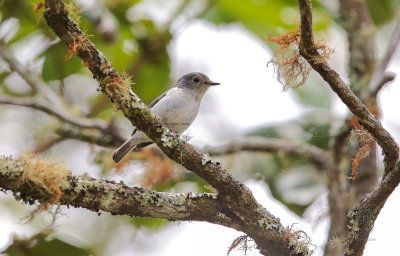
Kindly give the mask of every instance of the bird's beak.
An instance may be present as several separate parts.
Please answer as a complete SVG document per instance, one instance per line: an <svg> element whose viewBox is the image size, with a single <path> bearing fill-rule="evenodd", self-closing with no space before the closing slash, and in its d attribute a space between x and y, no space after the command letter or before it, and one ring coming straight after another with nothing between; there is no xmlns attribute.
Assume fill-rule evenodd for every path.
<svg viewBox="0 0 400 256"><path fill-rule="evenodd" d="M221 84L216 82L210 81L206 82L206 84L210 86L220 85Z"/></svg>

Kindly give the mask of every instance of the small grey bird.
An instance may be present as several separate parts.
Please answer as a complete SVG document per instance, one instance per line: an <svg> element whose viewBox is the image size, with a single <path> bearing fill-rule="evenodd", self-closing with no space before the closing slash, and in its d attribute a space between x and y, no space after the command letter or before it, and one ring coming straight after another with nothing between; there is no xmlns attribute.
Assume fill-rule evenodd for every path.
<svg viewBox="0 0 400 256"><path fill-rule="evenodd" d="M201 100L204 94L210 86L218 85L220 84L210 80L205 74L198 72L192 72L194 73L189 73L180 78L172 87L157 98L148 106L151 112L157 115L165 125L175 133L181 135L192 123L197 116ZM131 136L122 146L115 150L112 156L113 161L116 163L120 162L122 158L132 150L138 150L153 143L142 131L139 131L135 128Z"/></svg>

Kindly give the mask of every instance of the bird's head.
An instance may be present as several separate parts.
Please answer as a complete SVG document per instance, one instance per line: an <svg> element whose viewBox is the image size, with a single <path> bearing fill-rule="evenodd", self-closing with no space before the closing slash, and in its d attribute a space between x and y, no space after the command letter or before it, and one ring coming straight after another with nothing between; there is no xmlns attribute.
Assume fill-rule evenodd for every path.
<svg viewBox="0 0 400 256"><path fill-rule="evenodd" d="M210 80L208 76L202 73L198 72L193 72L187 74L183 76L176 82L175 86L191 90L195 93L198 93L200 97L204 94L207 89L212 86L218 85L221 83L214 82Z"/></svg>

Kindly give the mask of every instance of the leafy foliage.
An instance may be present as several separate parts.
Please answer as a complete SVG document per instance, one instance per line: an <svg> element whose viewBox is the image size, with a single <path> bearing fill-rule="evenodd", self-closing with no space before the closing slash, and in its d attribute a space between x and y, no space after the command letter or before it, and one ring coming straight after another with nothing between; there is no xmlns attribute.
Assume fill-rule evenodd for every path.
<svg viewBox="0 0 400 256"><path fill-rule="evenodd" d="M5 250L2 252L9 256L22 256L27 255L34 256L51 255L68 256L72 255L81 256L85 256L92 255L91 251L87 249L77 247L73 245L58 239L54 238L49 238L45 235L40 233L30 238L24 239L14 238L13 244L12 244Z"/></svg>

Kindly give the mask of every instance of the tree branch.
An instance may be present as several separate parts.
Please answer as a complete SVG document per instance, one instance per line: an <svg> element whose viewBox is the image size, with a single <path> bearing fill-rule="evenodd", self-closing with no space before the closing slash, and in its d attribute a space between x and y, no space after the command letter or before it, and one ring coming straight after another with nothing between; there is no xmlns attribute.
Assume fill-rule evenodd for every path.
<svg viewBox="0 0 400 256"><path fill-rule="evenodd" d="M327 63L320 55L314 44L312 37L312 13L310 0L298 0L300 9L301 19L301 34L300 53L309 63L323 78L338 95L351 111L355 114L366 129L374 136L378 143L382 148L385 155L385 173L382 182L377 188L362 199L359 205L349 212L348 216L350 220L349 229L345 249L345 255L352 255L361 256L375 221L386 200L400 182L400 165L397 161L399 156L399 148L389 133L383 128L379 122L368 110L339 76Z"/></svg>
<svg viewBox="0 0 400 256"><path fill-rule="evenodd" d="M345 256L362 256L366 244L370 233L374 225L375 221L388 198L400 182L400 162L397 162L395 166L390 173L386 176L375 190L363 197L359 205L349 212L348 216L350 219L349 232L346 243Z"/></svg>
<svg viewBox="0 0 400 256"><path fill-rule="evenodd" d="M312 21L312 12L310 0L298 0L300 9L301 19L301 34L300 53L309 63L322 77L330 86L332 89L346 105L354 115L356 115L360 122L374 137L383 150L385 157L385 176L393 168L399 157L399 148L397 144L391 136L382 126L375 116L371 114L365 106L360 100L344 82L337 73L337 72L332 69L319 53L313 42Z"/></svg>
<svg viewBox="0 0 400 256"><path fill-rule="evenodd" d="M364 0L339 0L340 6L341 24L344 28L346 30L349 44L349 75L351 83L351 88L358 97L363 93L368 90L368 82L375 66L374 41L375 28L373 24Z"/></svg>
<svg viewBox="0 0 400 256"><path fill-rule="evenodd" d="M16 71L28 84L34 91L40 93L50 102L60 107L62 104L58 95L45 83L43 81L38 75L28 69L23 65L11 54L10 49L9 50L0 39L0 55L9 65L11 70Z"/></svg>
<svg viewBox="0 0 400 256"><path fill-rule="evenodd" d="M372 75L368 85L368 89L372 92L379 91L382 86L383 82L383 86L388 81L384 82L384 81L388 79L388 75L385 73L388 65L395 53L397 48L400 41L400 16L399 16L392 34L391 35L387 48L383 57L379 64ZM389 81L390 81L394 79L394 77L390 80ZM394 76L394 74L391 75Z"/></svg>
<svg viewBox="0 0 400 256"><path fill-rule="evenodd" d="M61 107L55 106L51 104L51 103L39 98L28 97L26 98L14 98L3 95L0 95L0 104L7 104L21 106L25 107L32 108L42 111L48 114L56 117L61 120L71 124L79 126L83 128L88 128L97 129L104 132L108 131L108 127L107 124L100 120L84 118L73 115L66 111Z"/></svg>
<svg viewBox="0 0 400 256"><path fill-rule="evenodd" d="M75 139L89 143L94 144L105 147L117 147L126 141L121 137L116 137L108 133L105 133L98 130L87 129L83 129L79 127L71 127L64 125L54 132L63 138Z"/></svg>
<svg viewBox="0 0 400 256"><path fill-rule="evenodd" d="M327 178L328 198L329 210L330 224L328 236L330 238L336 237L340 241L345 241L347 232L346 224L347 222L347 214L348 208L345 187L346 179L345 174L340 167L341 167L341 161L343 157L343 149L348 137L352 130L346 125L346 129L340 132L335 138L332 153L333 162L332 167L327 172ZM334 246L329 245L329 239L325 246L324 256L334 256L343 255L345 245L341 243Z"/></svg>
<svg viewBox="0 0 400 256"><path fill-rule="evenodd" d="M85 208L94 212L104 211L113 214L157 218L161 218L174 221L179 220L205 221L233 228L237 228L233 222L221 212L221 208L216 194L194 192L184 193L175 193L159 192L147 189L135 187L129 187L121 183L117 183L99 179L92 178L86 175L80 176L69 175L58 182L62 192L54 203L54 195L52 191L37 179L36 174L32 174L31 165L27 159L13 160L7 157L0 156L0 186L7 190L11 190L17 199L21 199L25 202L33 203L36 199L40 204L55 203L64 205ZM51 175L56 171L49 169L42 169L47 175ZM57 172L60 172L59 166L53 165ZM41 161L41 165L46 165L46 162ZM47 167L52 168L51 164Z"/></svg>
<svg viewBox="0 0 400 256"><path fill-rule="evenodd" d="M369 87L368 91L361 97L362 101L365 102L369 99L374 98L376 98L379 92L383 87L383 86L392 81L395 79L395 73L391 72L384 72L380 78L380 82L379 80L375 85Z"/></svg>
<svg viewBox="0 0 400 256"><path fill-rule="evenodd" d="M246 137L234 139L222 145L218 146L206 147L204 150L212 156L235 153L241 151L257 151L273 153L282 153L299 157L310 160L312 162L318 167L323 168L329 168L332 164L331 156L325 151L315 146L305 143L292 141L285 139L281 139L261 137L251 136L253 137Z"/></svg>
<svg viewBox="0 0 400 256"><path fill-rule="evenodd" d="M95 46L82 32L74 21L68 15L62 0L46 0L44 16L48 24L63 42L68 46L70 51L75 51L92 73L95 79L99 82L101 91L108 96L132 123L154 141L163 152L172 159L203 178L219 191L218 197L221 204L230 213L229 217L238 223L239 229L249 235L256 243L262 254L267 255L310 255L307 243L287 234L289 231L282 226L278 219L257 203L250 190L244 185L235 179L217 163L212 162L208 157L197 151L190 145L182 141L153 114L130 89L129 82L124 81L103 55ZM283 238L290 236L287 240Z"/></svg>

